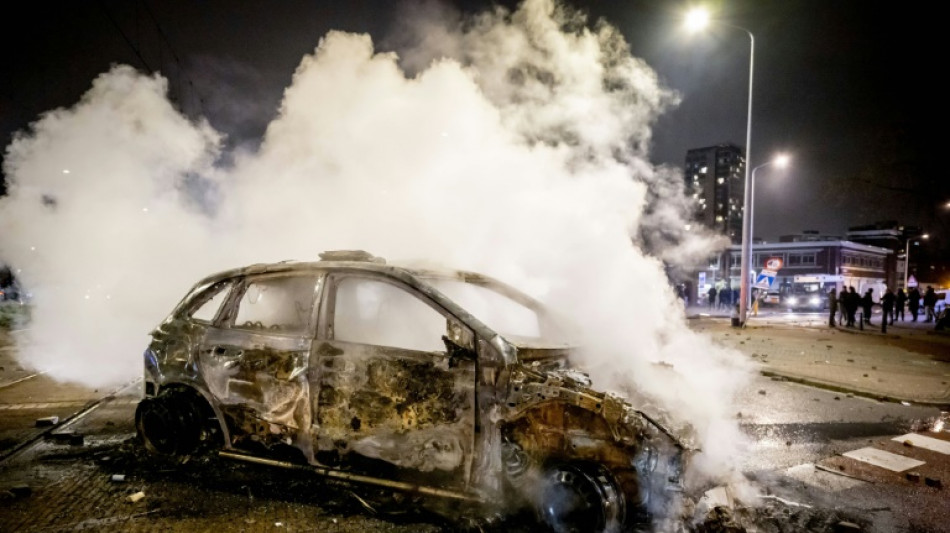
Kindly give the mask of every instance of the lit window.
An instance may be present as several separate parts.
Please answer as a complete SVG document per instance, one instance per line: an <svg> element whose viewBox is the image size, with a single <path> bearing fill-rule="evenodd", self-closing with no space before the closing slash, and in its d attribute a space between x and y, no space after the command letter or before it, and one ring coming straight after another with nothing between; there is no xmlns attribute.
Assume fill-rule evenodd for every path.
<svg viewBox="0 0 950 533"><path fill-rule="evenodd" d="M704 174L707 173L708 167L704 166L700 168L700 173Z"/></svg>
<svg viewBox="0 0 950 533"><path fill-rule="evenodd" d="M717 215L716 218L716 222L721 222L723 221L723 217L721 215Z"/></svg>
<svg viewBox="0 0 950 533"><path fill-rule="evenodd" d="M723 184L725 180L723 180L725 179L721 177L717 179L717 183L719 184Z"/></svg>

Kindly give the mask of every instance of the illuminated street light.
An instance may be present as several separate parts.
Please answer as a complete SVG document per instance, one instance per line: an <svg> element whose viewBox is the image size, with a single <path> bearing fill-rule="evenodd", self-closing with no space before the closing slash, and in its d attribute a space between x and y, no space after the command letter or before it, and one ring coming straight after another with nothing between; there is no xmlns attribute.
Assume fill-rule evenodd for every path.
<svg viewBox="0 0 950 533"><path fill-rule="evenodd" d="M741 251L739 327L744 326L747 318L750 293L750 286L748 273L750 269L751 233L750 216L747 216L747 209L751 203L750 163L751 157L752 110L753 98L754 60L754 36L748 29L719 21L715 21L718 24L746 32L750 39L748 101L744 185L742 246ZM708 12L701 8L696 8L687 13L685 21L687 29L694 31L704 28L711 22Z"/></svg>
<svg viewBox="0 0 950 533"><path fill-rule="evenodd" d="M909 238L906 240L905 249L905 260L904 279L903 286L905 291L908 291L909 267L910 263L909 258L910 244L912 241L917 245L921 239L925 240L929 238L929 234L923 234L918 236L920 237Z"/></svg>
<svg viewBox="0 0 950 533"><path fill-rule="evenodd" d="M752 239L753 235L754 211L754 192L755 174L758 169L774 164L777 168L784 168L788 166L790 160L790 156L783 154L779 154L769 161L753 168L751 172L751 176L749 180L750 184L750 192L747 205L748 222L749 230L749 252L750 263L753 256L753 246ZM748 279L751 268L745 271L745 278ZM748 292L750 302L751 300L751 291Z"/></svg>

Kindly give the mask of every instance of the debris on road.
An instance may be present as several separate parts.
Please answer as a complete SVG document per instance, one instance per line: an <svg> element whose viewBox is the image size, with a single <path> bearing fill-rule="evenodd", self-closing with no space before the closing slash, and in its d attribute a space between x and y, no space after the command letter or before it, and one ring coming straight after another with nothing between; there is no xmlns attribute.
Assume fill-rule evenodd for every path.
<svg viewBox="0 0 950 533"><path fill-rule="evenodd" d="M35 423L35 427L48 427L56 425L59 421L59 416L50 416L47 417L36 419Z"/></svg>
<svg viewBox="0 0 950 533"><path fill-rule="evenodd" d="M135 493L128 496L127 500L132 503L135 503L139 501L145 497L145 493L142 491L140 491Z"/></svg>
<svg viewBox="0 0 950 533"><path fill-rule="evenodd" d="M32 488L28 485L24 484L20 484L14 486L10 488L10 492L15 496L19 498L31 496L32 492Z"/></svg>

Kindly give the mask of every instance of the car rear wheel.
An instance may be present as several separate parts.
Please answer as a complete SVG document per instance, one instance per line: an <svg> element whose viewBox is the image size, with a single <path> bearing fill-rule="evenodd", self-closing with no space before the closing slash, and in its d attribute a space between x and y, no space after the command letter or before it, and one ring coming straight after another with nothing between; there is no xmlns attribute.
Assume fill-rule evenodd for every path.
<svg viewBox="0 0 950 533"><path fill-rule="evenodd" d="M557 533L595 533L620 531L624 525L627 513L625 497L614 478L606 468L596 465L566 463L554 465L547 470L542 478L537 509L540 520L553 531Z"/></svg>
<svg viewBox="0 0 950 533"><path fill-rule="evenodd" d="M143 399L136 409L136 429L148 450L159 455L174 456L183 456L192 454L199 450L201 444L208 439L210 433L207 414L208 409L207 404L197 394L179 390L168 390L155 397Z"/></svg>

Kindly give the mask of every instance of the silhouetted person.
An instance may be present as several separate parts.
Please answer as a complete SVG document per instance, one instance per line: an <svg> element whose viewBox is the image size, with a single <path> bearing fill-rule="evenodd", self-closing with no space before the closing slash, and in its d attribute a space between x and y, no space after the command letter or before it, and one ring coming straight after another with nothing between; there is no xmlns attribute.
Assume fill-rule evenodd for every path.
<svg viewBox="0 0 950 533"><path fill-rule="evenodd" d="M861 300L861 304L863 312L864 318L863 316L864 323L871 324L871 312L873 304L873 295L872 297L873 288L868 288Z"/></svg>
<svg viewBox="0 0 950 533"><path fill-rule="evenodd" d="M912 321L915 322L917 321L917 316L920 308L921 296L917 287L913 287L910 291L908 295L908 308L912 316Z"/></svg>
<svg viewBox="0 0 950 533"><path fill-rule="evenodd" d="M847 322L847 327L855 327L856 312L860 304L860 297L856 292L853 286L849 286L846 300Z"/></svg>
<svg viewBox="0 0 950 533"><path fill-rule="evenodd" d="M835 316L837 313L838 299L836 294L836 290L833 286L828 292L829 314L829 327L835 327Z"/></svg>
<svg viewBox="0 0 950 533"><path fill-rule="evenodd" d="M896 295L894 317L894 321L899 317L901 321L905 321L905 316L904 312L907 300L907 296L903 289L904 288L899 288Z"/></svg>
<svg viewBox="0 0 950 533"><path fill-rule="evenodd" d="M715 286L711 286L707 292L708 300L708 304L711 309L715 308L717 304L716 298L717 296L717 291Z"/></svg>
<svg viewBox="0 0 950 533"><path fill-rule="evenodd" d="M937 299L936 294L932 286L929 285L923 297L923 305L926 318L925 322L931 322L935 320L934 309Z"/></svg>
<svg viewBox="0 0 950 533"><path fill-rule="evenodd" d="M848 291L846 286L842 285L842 287L838 295L838 300L837 300L839 312L839 324L843 325L847 324L847 309Z"/></svg>
<svg viewBox="0 0 950 533"><path fill-rule="evenodd" d="M885 290L885 294L881 298L881 303L883 310L882 323L889 321L892 326L894 321L893 312L896 297L889 287Z"/></svg>

